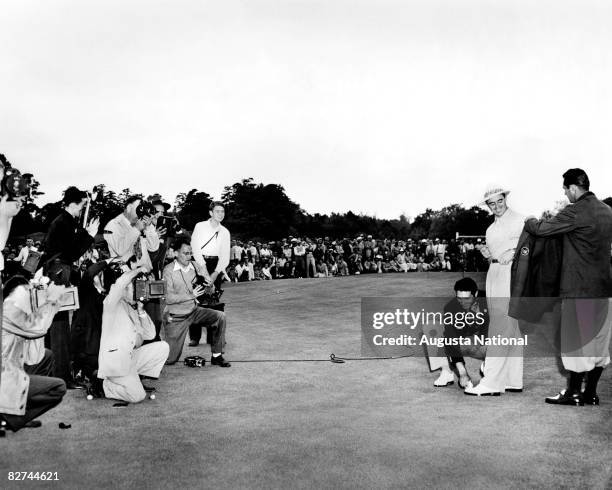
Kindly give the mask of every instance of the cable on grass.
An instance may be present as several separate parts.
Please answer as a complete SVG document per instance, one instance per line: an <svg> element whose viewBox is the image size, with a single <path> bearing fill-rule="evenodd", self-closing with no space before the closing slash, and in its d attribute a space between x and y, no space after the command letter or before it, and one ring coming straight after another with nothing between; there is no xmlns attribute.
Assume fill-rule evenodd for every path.
<svg viewBox="0 0 612 490"><path fill-rule="evenodd" d="M236 360L232 360L232 363L274 363L307 362L331 362L337 364L342 364L348 361L363 361L386 360L398 359L407 357L411 357L410 355L400 356L372 357L339 357L332 353L329 358L323 359L256 359Z"/></svg>

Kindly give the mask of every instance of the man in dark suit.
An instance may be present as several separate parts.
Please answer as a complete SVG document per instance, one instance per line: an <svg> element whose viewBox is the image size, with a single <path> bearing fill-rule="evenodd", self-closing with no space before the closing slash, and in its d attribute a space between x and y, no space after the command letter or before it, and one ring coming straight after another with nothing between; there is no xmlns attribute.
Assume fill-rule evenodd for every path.
<svg viewBox="0 0 612 490"><path fill-rule="evenodd" d="M93 242L99 226L99 219L94 219L85 228L81 225L79 217L87 201L87 193L71 185L64 193L62 201L62 211L50 224L46 240L46 251L48 258L45 268L45 273L54 283L66 286L70 286L75 278L72 266L87 250ZM78 387L74 382L70 364L71 359L70 346L70 324L69 315L67 311L57 313L47 334L46 343L53 353L55 358L54 376L61 378L65 381L69 389Z"/></svg>
<svg viewBox="0 0 612 490"><path fill-rule="evenodd" d="M581 169L573 168L563 174L563 185L564 191L571 204L550 219L545 220L527 219L525 226L526 230L536 236L562 235L563 239L563 258L561 266L560 295L562 299L561 336L561 350L563 365L570 373L568 389L555 396L546 398L546 403L566 405L599 405L599 399L596 393L597 384L604 367L609 363L610 323L608 319L609 299L612 292L612 278L610 264L610 248L612 241L612 209L589 191L590 184L587 174ZM581 388L586 373L586 381L584 393Z"/></svg>

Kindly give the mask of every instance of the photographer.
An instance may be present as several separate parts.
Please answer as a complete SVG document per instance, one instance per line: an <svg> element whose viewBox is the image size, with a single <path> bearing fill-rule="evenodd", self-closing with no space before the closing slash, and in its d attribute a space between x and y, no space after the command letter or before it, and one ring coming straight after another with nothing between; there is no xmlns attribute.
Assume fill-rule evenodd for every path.
<svg viewBox="0 0 612 490"><path fill-rule="evenodd" d="M153 217L157 212L154 206L137 196L132 196L126 201L123 213L109 221L104 230L104 236L107 242L111 257L119 257L123 262L128 262L131 257L135 256L137 266L145 266L148 270L152 270L152 263L149 253L158 251L160 244L160 238L153 222Z"/></svg>
<svg viewBox="0 0 612 490"><path fill-rule="evenodd" d="M102 330L98 363L99 367L97 377L103 379L102 386L106 397L136 403L144 400L146 393L139 376L157 378L168 356L169 348L167 343L162 341L154 342L143 345L143 340L155 338L155 326L145 310L143 303L135 299L133 282L139 274L147 274L149 269L142 266L125 273L112 285L103 305Z"/></svg>
<svg viewBox="0 0 612 490"><path fill-rule="evenodd" d="M2 276L4 269L4 258L2 252L6 245L8 239L13 218L19 213L22 207L22 201L21 199L10 201L8 195L2 195L0 199L0 353L2 352L2 316L1 312L2 304ZM3 180L4 178L4 166L0 158L0 175ZM0 387L2 383L2 356L0 355Z"/></svg>
<svg viewBox="0 0 612 490"><path fill-rule="evenodd" d="M95 218L85 229L80 224L79 217L87 201L87 194L72 186L65 190L62 200L62 211L52 222L49 228L46 241L46 251L48 258L45 264L45 273L54 283L68 286L72 284L73 265L88 249L93 242L99 226L99 221ZM57 313L47 335L47 346L52 350L55 357L55 376L62 378L70 388L76 387L73 382L70 366L70 326L69 315L67 311Z"/></svg>
<svg viewBox="0 0 612 490"><path fill-rule="evenodd" d="M174 364L181 355L187 331L192 325L201 330L202 326L213 330L211 344L212 357L211 364L223 367L231 367L230 363L224 360L222 355L225 344L226 316L224 312L218 311L200 306L196 299L205 294L207 289L202 285L193 286L198 276L202 277L207 285L211 283L211 279L205 269L196 262L192 262L192 251L189 242L185 239L179 239L175 247L177 252L175 260L164 268L164 278L166 285L167 321L165 325L165 340L170 344L170 354L168 358L168 364Z"/></svg>
<svg viewBox="0 0 612 490"><path fill-rule="evenodd" d="M162 260L166 252L161 244L159 231L163 234L167 230L156 230L157 218L161 213L154 205L137 196L129 197L125 204L124 212L113 219L105 226L104 235L112 258L117 257L127 263L134 257L136 267L143 266L148 270L159 273L158 260ZM155 325L156 334L152 339L158 341L162 322L161 313L162 309L158 301L148 302L145 308Z"/></svg>
<svg viewBox="0 0 612 490"><path fill-rule="evenodd" d="M4 291L4 301L2 342L3 378L0 387L0 419L4 419L9 429L16 431L26 426L37 427L41 422L29 422L59 404L66 392L66 385L62 379L49 377L53 370L53 355L50 350L44 348L43 338L59 308L59 300L66 288L52 284L46 289L46 303L33 312L30 300L30 285L23 276L15 276L7 281Z"/></svg>

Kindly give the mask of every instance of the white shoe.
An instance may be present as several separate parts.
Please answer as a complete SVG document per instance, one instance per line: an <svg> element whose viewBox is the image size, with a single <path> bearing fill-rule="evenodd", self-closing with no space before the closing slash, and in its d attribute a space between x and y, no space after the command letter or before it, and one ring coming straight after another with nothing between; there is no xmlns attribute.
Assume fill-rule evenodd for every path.
<svg viewBox="0 0 612 490"><path fill-rule="evenodd" d="M476 386L468 386L464 391L465 395L480 396L500 396L501 392L493 390L489 388L482 383L481 383Z"/></svg>
<svg viewBox="0 0 612 490"><path fill-rule="evenodd" d="M445 387L454 384L455 377L453 373L449 371L443 370L442 370L439 376L434 382L434 386L437 387Z"/></svg>

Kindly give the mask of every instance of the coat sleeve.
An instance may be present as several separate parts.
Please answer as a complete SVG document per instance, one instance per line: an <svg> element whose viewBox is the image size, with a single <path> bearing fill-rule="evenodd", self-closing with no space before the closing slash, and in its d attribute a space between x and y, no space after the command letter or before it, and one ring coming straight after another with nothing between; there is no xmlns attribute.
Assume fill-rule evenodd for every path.
<svg viewBox="0 0 612 490"><path fill-rule="evenodd" d="M3 318L3 329L18 336L30 339L36 339L44 336L50 327L54 317L59 310L59 304L46 303L36 310L31 313L25 312L9 299L4 303Z"/></svg>
<svg viewBox="0 0 612 490"><path fill-rule="evenodd" d="M576 229L576 211L574 206L568 205L555 216L546 220L541 220L531 219L525 222L525 230L533 235L540 237L545 237L553 235L566 233Z"/></svg>
<svg viewBox="0 0 612 490"><path fill-rule="evenodd" d="M140 237L140 233L135 227L130 227L123 231L116 222L112 221L106 225L105 231L109 232L104 235L108 245L111 257L121 257L124 261L132 255L135 242Z"/></svg>
<svg viewBox="0 0 612 490"><path fill-rule="evenodd" d="M116 305L120 300L123 296L125 289L132 280L138 275L138 271L135 270L124 273L121 277L120 276L110 289L109 293L104 301L104 306L109 306Z"/></svg>
<svg viewBox="0 0 612 490"><path fill-rule="evenodd" d="M158 232L152 224L150 224L145 228L144 232L147 249L150 252L155 252L159 249L160 245L160 240Z"/></svg>

